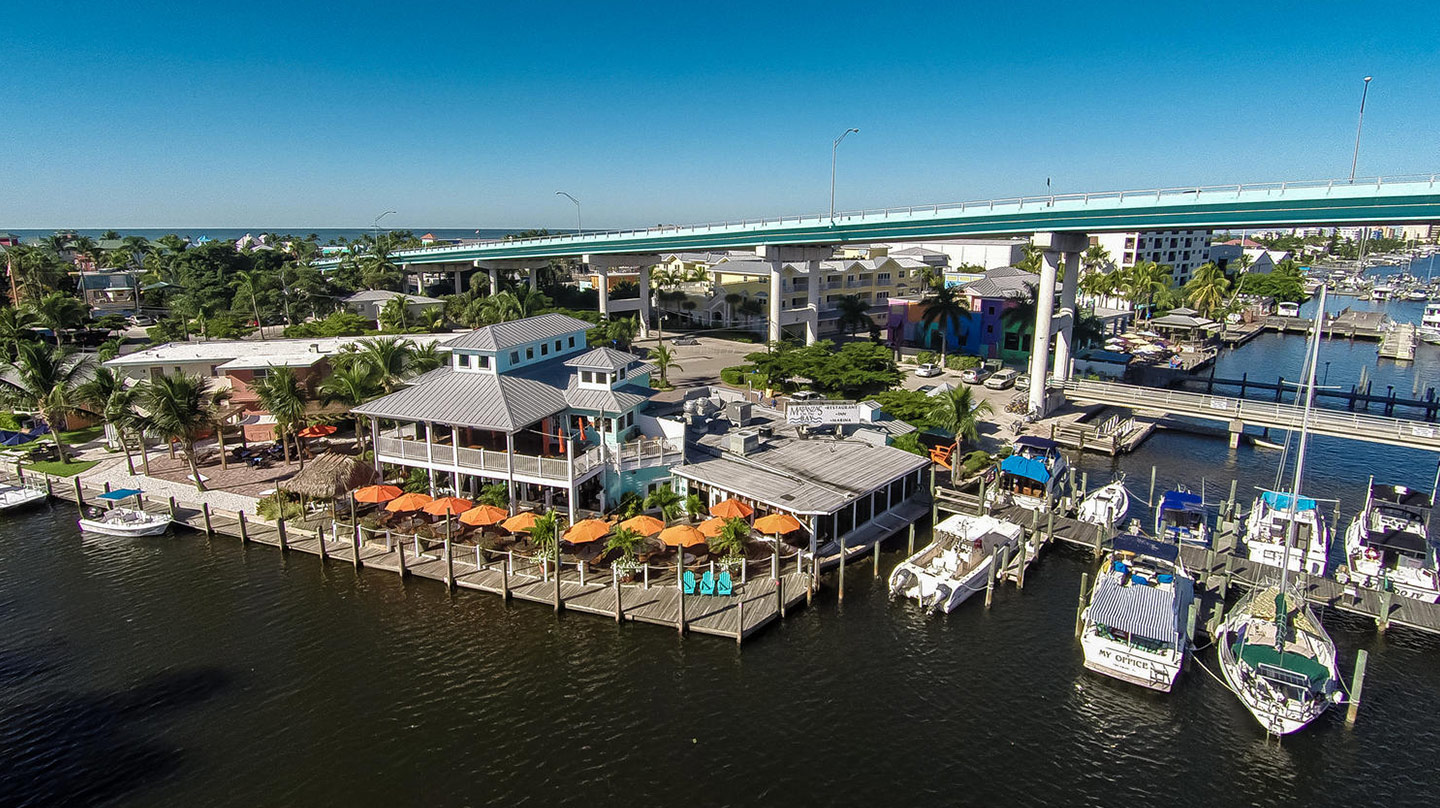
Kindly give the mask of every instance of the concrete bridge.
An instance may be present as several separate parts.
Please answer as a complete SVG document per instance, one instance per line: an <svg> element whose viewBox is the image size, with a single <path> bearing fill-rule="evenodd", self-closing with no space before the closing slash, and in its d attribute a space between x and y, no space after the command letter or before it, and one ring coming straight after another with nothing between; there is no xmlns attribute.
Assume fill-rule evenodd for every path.
<svg viewBox="0 0 1440 808"><path fill-rule="evenodd" d="M1304 407L1288 403L1270 402L1117 383L1072 379L1063 384L1066 399L1083 403L1100 403L1168 414L1221 422L1228 426L1231 447L1237 447L1240 435L1246 425L1287 430L1299 430ZM1372 415L1312 407L1310 417L1310 433L1315 434L1440 452L1440 426L1425 421Z"/></svg>

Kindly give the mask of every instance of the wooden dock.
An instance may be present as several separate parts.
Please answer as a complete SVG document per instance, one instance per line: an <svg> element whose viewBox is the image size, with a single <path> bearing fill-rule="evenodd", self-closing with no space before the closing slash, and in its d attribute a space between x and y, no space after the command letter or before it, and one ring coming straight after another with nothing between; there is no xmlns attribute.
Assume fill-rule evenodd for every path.
<svg viewBox="0 0 1440 808"><path fill-rule="evenodd" d="M1378 352L1378 357L1401 361L1414 361L1419 339L1417 327L1413 324L1407 324L1398 325L1384 334Z"/></svg>

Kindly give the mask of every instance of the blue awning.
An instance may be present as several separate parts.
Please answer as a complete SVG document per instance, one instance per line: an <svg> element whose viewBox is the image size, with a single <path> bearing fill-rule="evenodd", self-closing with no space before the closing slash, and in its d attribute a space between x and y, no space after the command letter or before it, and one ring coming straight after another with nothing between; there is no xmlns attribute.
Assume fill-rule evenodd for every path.
<svg viewBox="0 0 1440 808"><path fill-rule="evenodd" d="M1033 458L1025 458L1017 455L1013 455L1002 460L1000 467L1003 472L1023 477L1037 481L1043 484L1048 482L1051 476L1050 472L1042 460Z"/></svg>
<svg viewBox="0 0 1440 808"><path fill-rule="evenodd" d="M1181 638L1180 615L1187 610L1189 593L1181 586L1185 579L1176 579L1176 591L1138 584L1122 585L1116 574L1103 577L1094 592L1089 614L1092 621L1129 634L1178 646Z"/></svg>
<svg viewBox="0 0 1440 808"><path fill-rule="evenodd" d="M96 498L107 501L116 502L145 493L139 489L115 489L100 495Z"/></svg>
<svg viewBox="0 0 1440 808"><path fill-rule="evenodd" d="M1203 502L1201 495L1183 491L1171 490L1163 494L1160 506L1160 511L1187 511L1198 513L1204 513Z"/></svg>
<svg viewBox="0 0 1440 808"><path fill-rule="evenodd" d="M1280 510L1289 510L1291 506L1291 494L1270 491L1266 491L1261 495L1264 501L1273 508ZM1317 501L1310 498L1300 497L1295 508L1303 511L1318 510Z"/></svg>
<svg viewBox="0 0 1440 808"><path fill-rule="evenodd" d="M1127 534L1116 536L1113 540L1112 545L1114 550L1134 553L1138 555L1174 562L1178 559L1179 551L1178 545L1158 541L1140 536Z"/></svg>

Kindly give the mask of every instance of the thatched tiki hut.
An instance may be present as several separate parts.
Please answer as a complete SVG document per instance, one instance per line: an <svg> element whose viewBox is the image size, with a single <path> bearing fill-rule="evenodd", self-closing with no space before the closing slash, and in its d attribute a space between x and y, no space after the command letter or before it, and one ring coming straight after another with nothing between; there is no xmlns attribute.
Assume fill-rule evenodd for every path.
<svg viewBox="0 0 1440 808"><path fill-rule="evenodd" d="M307 499L334 502L355 489L375 482L377 476L372 466L355 456L327 451L290 478L277 484L277 490L300 495L303 507Z"/></svg>

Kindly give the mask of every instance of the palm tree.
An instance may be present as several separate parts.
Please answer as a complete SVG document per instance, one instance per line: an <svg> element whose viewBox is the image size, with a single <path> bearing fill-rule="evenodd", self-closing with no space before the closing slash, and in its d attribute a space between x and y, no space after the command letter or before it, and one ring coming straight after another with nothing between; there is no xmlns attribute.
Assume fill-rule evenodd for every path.
<svg viewBox="0 0 1440 808"><path fill-rule="evenodd" d="M400 285L404 278L403 270L391 259L389 244L384 240L372 244L370 252L359 258L361 279L366 289L381 289L392 290Z"/></svg>
<svg viewBox="0 0 1440 808"><path fill-rule="evenodd" d="M614 530L608 537L604 548L607 553L619 550L627 564L633 563L638 552L646 543L646 537L631 529L620 527Z"/></svg>
<svg viewBox="0 0 1440 808"><path fill-rule="evenodd" d="M1024 245L1022 259L1015 264L1015 267L1035 274L1040 273L1043 261L1043 255L1044 251L1032 243Z"/></svg>
<svg viewBox="0 0 1440 808"><path fill-rule="evenodd" d="M993 408L988 401L976 402L971 387L961 387L937 396L931 406L930 418L936 426L953 434L959 439L973 441L978 439L978 416L993 413Z"/></svg>
<svg viewBox="0 0 1440 808"><path fill-rule="evenodd" d="M387 301L380 311L378 318L380 327L384 330L403 332L409 328L410 322L409 306L411 302L409 298L402 294Z"/></svg>
<svg viewBox="0 0 1440 808"><path fill-rule="evenodd" d="M443 308L433 306L422 310L421 315L422 324L429 333L436 333L445 330L446 320L446 315Z"/></svg>
<svg viewBox="0 0 1440 808"><path fill-rule="evenodd" d="M53 253L59 255L69 250L72 240L71 236L59 233L55 233L41 238L41 245Z"/></svg>
<svg viewBox="0 0 1440 808"><path fill-rule="evenodd" d="M684 500L685 509L692 519L698 518L706 513L706 508L703 498L698 494L691 493Z"/></svg>
<svg viewBox="0 0 1440 808"><path fill-rule="evenodd" d="M63 292L52 291L28 303L37 320L44 326L54 332L58 341L62 340L63 331L79 326L83 322L88 309L83 302Z"/></svg>
<svg viewBox="0 0 1440 808"><path fill-rule="evenodd" d="M288 437L292 437L296 444L296 454L303 469L304 459L298 441L292 434L304 421L306 413L306 392L299 382L293 370L288 367L271 367L265 377L252 383L251 388L261 404L276 420L276 430L281 440L285 463L290 463Z"/></svg>
<svg viewBox="0 0 1440 808"><path fill-rule="evenodd" d="M1230 288L1230 282L1215 263L1207 263L1199 267L1185 288L1186 298L1202 316L1208 317L1218 308L1222 306Z"/></svg>
<svg viewBox="0 0 1440 808"><path fill-rule="evenodd" d="M508 508L510 503L508 488L505 483L494 483L483 486L476 501L479 504L486 504L501 508Z"/></svg>
<svg viewBox="0 0 1440 808"><path fill-rule="evenodd" d="M379 337L361 340L357 343L360 348L356 360L369 364L376 372L379 383L386 393L396 390L410 374L414 351L414 343L408 339L392 337Z"/></svg>
<svg viewBox="0 0 1440 808"><path fill-rule="evenodd" d="M138 404L145 413L140 422L146 431L161 437L170 443L180 442L198 492L206 490L196 462L195 445L203 433L220 428L221 407L230 394L224 389L210 389L207 380L199 376L179 372L172 374L162 374L139 386Z"/></svg>
<svg viewBox="0 0 1440 808"><path fill-rule="evenodd" d="M945 366L949 334L952 330L958 335L962 333L969 309L967 300L958 295L954 287L943 286L932 290L922 302L922 321L927 329L936 328L940 339L941 366Z"/></svg>
<svg viewBox="0 0 1440 808"><path fill-rule="evenodd" d="M536 519L530 533L529 541L536 550L536 558L541 559L555 559L558 563L558 540L560 536L559 522L557 514L553 511L548 511Z"/></svg>
<svg viewBox="0 0 1440 808"><path fill-rule="evenodd" d="M513 293L506 290L481 300L480 311L480 319L483 324L493 324L521 319L524 317L522 301Z"/></svg>
<svg viewBox="0 0 1440 808"><path fill-rule="evenodd" d="M628 351L639 331L637 319L632 317L617 317L609 320L605 326L605 336L622 350Z"/></svg>
<svg viewBox="0 0 1440 808"><path fill-rule="evenodd" d="M839 314L836 325L841 329L848 329L849 335L853 337L857 329L861 327L868 328L874 324L869 314L869 304L857 295L847 295L840 298L836 303L836 308Z"/></svg>
<svg viewBox="0 0 1440 808"><path fill-rule="evenodd" d="M33 341L34 333L31 329L38 325L38 321L28 308L16 308L4 305L0 310L0 343L8 360L13 361L19 344L23 341Z"/></svg>
<svg viewBox="0 0 1440 808"><path fill-rule="evenodd" d="M263 325L258 307L258 292L262 283L259 272L252 270L239 270L234 273L231 286L235 291L236 297L248 297L252 305L252 310L256 327L260 329L263 337Z"/></svg>
<svg viewBox="0 0 1440 808"><path fill-rule="evenodd" d="M384 393L375 369L367 363L347 363L335 367L318 388L322 404L340 403L350 410ZM357 447L362 453L365 449L364 416L355 415L355 426Z"/></svg>
<svg viewBox="0 0 1440 808"><path fill-rule="evenodd" d="M663 342L657 343L649 358L650 362L655 365L659 375L660 387L668 387L668 372L675 369L682 370L684 369L675 362L675 357L670 347Z"/></svg>
<svg viewBox="0 0 1440 808"><path fill-rule="evenodd" d="M135 473L132 455L126 433L127 429L134 426L136 417L133 407L135 397L134 392L125 385L123 377L107 367L100 365L95 368L92 377L77 388L77 394L90 410L102 414L106 422L115 429L117 438L125 453L129 474Z"/></svg>
<svg viewBox="0 0 1440 808"><path fill-rule="evenodd" d="M1082 267L1091 273L1106 272L1113 261L1111 253L1104 247L1098 244L1092 244L1082 253L1081 260Z"/></svg>
<svg viewBox="0 0 1440 808"><path fill-rule="evenodd" d="M9 406L37 412L48 426L62 463L69 463L61 436L67 416L74 413L97 414L86 405L79 391L90 368L89 356L74 356L68 349L43 343L26 341L17 344L17 353L15 365L0 377L0 400Z"/></svg>
<svg viewBox="0 0 1440 808"><path fill-rule="evenodd" d="M440 349L439 343L431 342L426 344L413 347L407 372L411 376L417 376L443 366L447 364L448 354Z"/></svg>
<svg viewBox="0 0 1440 808"><path fill-rule="evenodd" d="M662 516L667 522L676 519L682 511L682 502L680 497L673 489L670 484L666 483L658 487L645 498L644 508L659 510Z"/></svg>
<svg viewBox="0 0 1440 808"><path fill-rule="evenodd" d="M746 545L750 539L751 527L744 519L733 518L726 521L717 535L708 541L709 548L713 554L726 558L732 558L742 556Z"/></svg>
<svg viewBox="0 0 1440 808"><path fill-rule="evenodd" d="M1155 296L1167 290L1170 284L1171 267L1148 260L1138 261L1129 271L1124 280L1124 288L1127 299L1137 310L1143 300L1147 307L1146 320L1149 315L1148 309L1153 306Z"/></svg>

